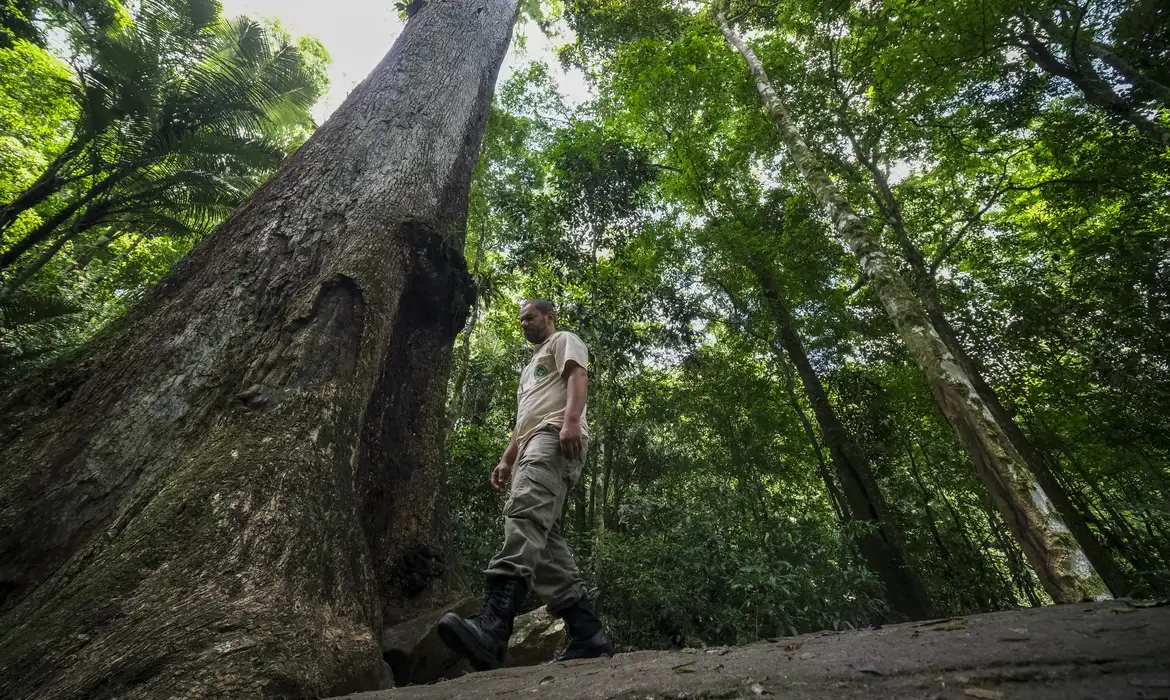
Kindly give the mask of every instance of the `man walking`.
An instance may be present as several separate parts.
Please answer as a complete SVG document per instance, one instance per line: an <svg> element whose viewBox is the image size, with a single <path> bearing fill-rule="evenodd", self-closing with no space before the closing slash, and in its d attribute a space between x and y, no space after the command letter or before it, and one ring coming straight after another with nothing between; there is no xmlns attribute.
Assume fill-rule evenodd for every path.
<svg viewBox="0 0 1170 700"><path fill-rule="evenodd" d="M523 303L519 320L526 339L536 347L532 358L521 374L517 397L517 419L509 446L490 476L493 488L510 490L504 513L504 544L485 571L488 588L483 612L466 620L450 612L439 621L438 630L443 643L470 661L477 671L503 666L516 612L530 590L534 590L551 612L565 619L568 639L554 661L613 655L614 647L587 598L578 568L560 532L565 499L580 477L587 449L586 410L588 350L578 335L555 329L555 307L548 301L536 299Z"/></svg>

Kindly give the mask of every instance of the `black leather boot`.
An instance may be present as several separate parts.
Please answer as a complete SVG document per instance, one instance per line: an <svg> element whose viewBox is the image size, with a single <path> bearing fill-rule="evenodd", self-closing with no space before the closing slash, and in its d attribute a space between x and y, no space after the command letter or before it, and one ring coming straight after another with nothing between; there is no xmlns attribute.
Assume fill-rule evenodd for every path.
<svg viewBox="0 0 1170 700"><path fill-rule="evenodd" d="M560 662L575 659L584 659L612 656L617 652L611 639L605 631L601 621L596 614L588 600L582 599L566 608L556 611L564 620L568 629L566 644L554 654L553 662Z"/></svg>
<svg viewBox="0 0 1170 700"><path fill-rule="evenodd" d="M438 633L443 643L461 656L467 659L475 670L482 671L501 667L504 663L515 616L527 593L527 588L523 579L508 577L493 577L488 580L488 590L483 611L467 620L452 612L445 614L438 623Z"/></svg>

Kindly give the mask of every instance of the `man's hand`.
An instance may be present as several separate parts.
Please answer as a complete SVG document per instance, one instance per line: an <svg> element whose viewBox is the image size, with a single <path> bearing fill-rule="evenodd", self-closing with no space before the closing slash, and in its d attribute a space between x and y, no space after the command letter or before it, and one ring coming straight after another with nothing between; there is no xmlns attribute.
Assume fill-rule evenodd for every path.
<svg viewBox="0 0 1170 700"><path fill-rule="evenodd" d="M559 435L562 452L565 458L570 461L575 461L580 458L582 450L582 429L579 420L566 418Z"/></svg>
<svg viewBox="0 0 1170 700"><path fill-rule="evenodd" d="M510 487L513 466L505 460L501 460L491 473L491 483L493 487L498 490L504 490Z"/></svg>

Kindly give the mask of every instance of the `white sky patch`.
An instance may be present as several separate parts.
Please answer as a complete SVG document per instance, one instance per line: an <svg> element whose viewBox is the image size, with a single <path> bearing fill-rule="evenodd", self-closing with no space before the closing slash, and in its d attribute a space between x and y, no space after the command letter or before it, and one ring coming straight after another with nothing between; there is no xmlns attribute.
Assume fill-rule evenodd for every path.
<svg viewBox="0 0 1170 700"><path fill-rule="evenodd" d="M404 26L391 0L332 0L328 3L317 0L222 0L225 17L247 15L255 19L275 17L293 37L309 34L319 39L334 59L329 69L330 88L311 112L318 123L323 123L359 82L367 76L388 51ZM574 106L590 98L590 92L580 71L564 72L556 60L555 46L568 41L567 37L548 38L533 23L517 27L517 33L526 36L526 50L521 50L515 40L501 70L500 81L504 81L516 70L535 60L546 62L556 77L567 103Z"/></svg>

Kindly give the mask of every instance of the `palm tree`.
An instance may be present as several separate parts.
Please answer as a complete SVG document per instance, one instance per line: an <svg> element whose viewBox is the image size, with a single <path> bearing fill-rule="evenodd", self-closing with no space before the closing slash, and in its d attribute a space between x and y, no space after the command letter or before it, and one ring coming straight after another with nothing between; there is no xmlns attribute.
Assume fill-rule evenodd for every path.
<svg viewBox="0 0 1170 700"><path fill-rule="evenodd" d="M118 232L150 227L158 233L202 235L249 195L313 129L308 111L324 89L298 48L277 33L250 19L222 20L217 0L142 0L128 23L101 30L80 26L73 33L78 50L75 92L81 110L70 142L34 183L0 208L0 235L38 218L20 216L31 209L41 218L0 252L0 272L5 278L0 297L2 305L67 243L99 225Z"/></svg>

